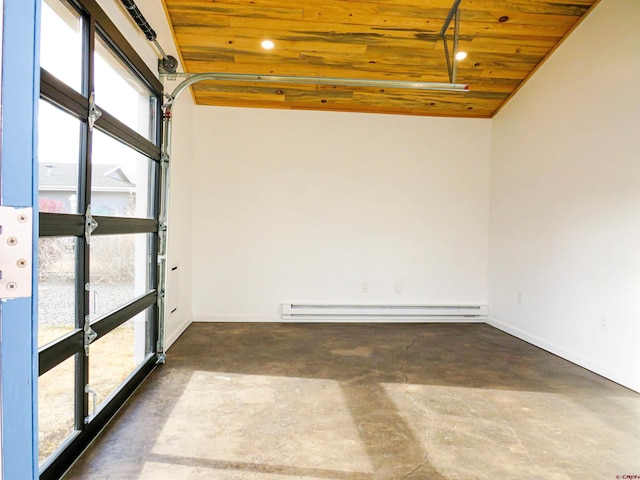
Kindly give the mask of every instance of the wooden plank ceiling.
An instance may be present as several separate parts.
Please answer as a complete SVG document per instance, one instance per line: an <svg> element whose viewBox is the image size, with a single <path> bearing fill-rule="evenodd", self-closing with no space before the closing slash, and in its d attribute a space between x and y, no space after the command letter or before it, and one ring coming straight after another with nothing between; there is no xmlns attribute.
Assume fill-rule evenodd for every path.
<svg viewBox="0 0 640 480"><path fill-rule="evenodd" d="M435 82L449 82L442 39L438 35L454 0L164 0L183 63L188 73L216 72ZM197 104L209 105L349 111L468 117L491 117L536 67L569 32L597 0L461 0L460 50L469 53L465 60L457 62L457 83L469 84L469 93L420 91L410 89L226 82L201 82L192 87ZM264 39L272 39L276 47L268 52L259 45ZM453 35L453 21L448 34Z"/></svg>

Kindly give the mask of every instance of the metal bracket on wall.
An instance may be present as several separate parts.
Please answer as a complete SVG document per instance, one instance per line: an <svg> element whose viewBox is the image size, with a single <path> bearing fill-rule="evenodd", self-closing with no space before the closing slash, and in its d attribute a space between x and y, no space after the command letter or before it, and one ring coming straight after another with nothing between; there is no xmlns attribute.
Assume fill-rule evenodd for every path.
<svg viewBox="0 0 640 480"><path fill-rule="evenodd" d="M0 299L6 299L32 297L32 254L33 250L32 237L33 210L31 207L25 208L16 208L8 206L0 206Z"/></svg>
<svg viewBox="0 0 640 480"><path fill-rule="evenodd" d="M178 65L178 60L174 57L170 55L166 55L157 42L153 42L164 55L162 59L158 59L158 72L162 75L166 75L169 80L172 76L175 78Z"/></svg>

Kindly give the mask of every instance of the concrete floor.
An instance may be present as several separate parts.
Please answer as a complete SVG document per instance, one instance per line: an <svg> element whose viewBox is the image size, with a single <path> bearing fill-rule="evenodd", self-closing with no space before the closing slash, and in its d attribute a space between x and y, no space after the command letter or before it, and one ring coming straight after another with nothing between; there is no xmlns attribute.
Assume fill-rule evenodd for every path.
<svg viewBox="0 0 640 480"><path fill-rule="evenodd" d="M640 475L640 395L484 324L193 324L169 351L166 364L155 371L110 425L67 474L64 479L129 479L302 480L533 479L615 479L617 475Z"/></svg>

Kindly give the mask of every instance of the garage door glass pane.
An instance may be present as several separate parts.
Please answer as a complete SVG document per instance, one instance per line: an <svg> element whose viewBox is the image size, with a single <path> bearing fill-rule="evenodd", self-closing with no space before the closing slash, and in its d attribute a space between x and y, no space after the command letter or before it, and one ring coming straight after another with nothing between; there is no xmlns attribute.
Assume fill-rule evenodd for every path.
<svg viewBox="0 0 640 480"><path fill-rule="evenodd" d="M79 166L81 122L75 118L44 100L40 100L39 105L38 159L39 163L39 208L41 212L54 213L78 213L78 176Z"/></svg>
<svg viewBox="0 0 640 480"><path fill-rule="evenodd" d="M120 307L149 290L148 272L149 258L149 234L130 234L128 235L108 235L92 237L90 247L90 312L91 320L96 319L113 310Z"/></svg>
<svg viewBox="0 0 640 480"><path fill-rule="evenodd" d="M91 344L89 362L89 380L91 389L96 392L98 408L126 379L147 357L147 342L148 320L152 309L147 309L98 340Z"/></svg>
<svg viewBox="0 0 640 480"><path fill-rule="evenodd" d="M40 377L38 381L38 415L39 437L39 463L42 464L75 430L74 413L75 357L74 355Z"/></svg>
<svg viewBox="0 0 640 480"><path fill-rule="evenodd" d="M75 289L76 239L72 237L44 237L39 239L38 264L38 346L40 347L54 340L71 331L75 328L75 311L76 295Z"/></svg>
<svg viewBox="0 0 640 480"><path fill-rule="evenodd" d="M97 130L94 133L92 151L92 173L91 186L92 198L91 203L93 215L151 218L152 213L149 184L152 171L155 167L155 162L118 141Z"/></svg>
<svg viewBox="0 0 640 480"><path fill-rule="evenodd" d="M59 0L46 0L42 2L41 19L40 63L43 68L76 91L81 92L82 82L82 46L83 42L82 27L82 19L76 10L65 1Z"/></svg>
<svg viewBox="0 0 640 480"><path fill-rule="evenodd" d="M148 140L155 143L156 109L157 102L156 98L113 51L100 36L96 36L95 73L94 87L96 104Z"/></svg>

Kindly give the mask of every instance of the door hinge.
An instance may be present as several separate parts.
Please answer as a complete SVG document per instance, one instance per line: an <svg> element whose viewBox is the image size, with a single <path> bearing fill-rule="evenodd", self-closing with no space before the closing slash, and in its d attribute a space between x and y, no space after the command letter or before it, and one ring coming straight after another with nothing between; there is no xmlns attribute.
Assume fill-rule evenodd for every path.
<svg viewBox="0 0 640 480"><path fill-rule="evenodd" d="M89 355L90 344L97 338L97 333L91 328L90 321L90 317L88 314L85 318L84 329L84 345L85 355Z"/></svg>
<svg viewBox="0 0 640 480"><path fill-rule="evenodd" d="M95 122L102 116L102 112L96 107L94 93L92 92L89 99L88 123L90 129L93 129Z"/></svg>
<svg viewBox="0 0 640 480"><path fill-rule="evenodd" d="M16 208L8 206L0 206L0 299L6 299L32 297L32 265L33 243L32 233L33 217L33 207L21 208Z"/></svg>
<svg viewBox="0 0 640 480"><path fill-rule="evenodd" d="M85 215L85 239L87 244L89 245L91 240L91 236L93 232L98 227L98 223L93 217L91 211L91 205L88 205Z"/></svg>

